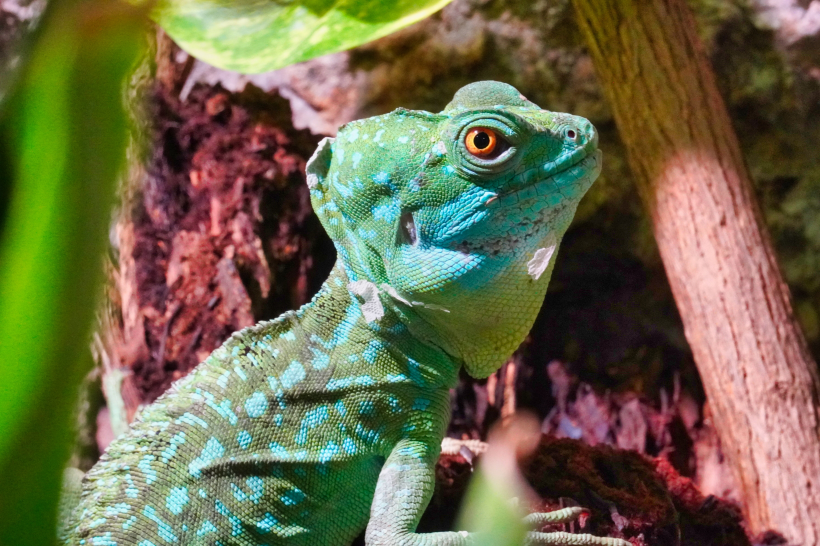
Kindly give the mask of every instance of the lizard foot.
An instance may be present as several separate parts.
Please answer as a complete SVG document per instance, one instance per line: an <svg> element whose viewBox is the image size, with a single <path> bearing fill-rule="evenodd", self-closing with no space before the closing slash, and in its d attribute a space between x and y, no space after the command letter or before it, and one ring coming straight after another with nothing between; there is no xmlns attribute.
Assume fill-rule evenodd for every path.
<svg viewBox="0 0 820 546"><path fill-rule="evenodd" d="M563 532L540 532L532 531L527 534L525 545L530 546L632 546L630 542L619 538L599 537L588 534L579 534ZM538 527L548 524L564 523L574 521L583 514L589 512L585 508L577 507L570 507L548 512L531 513L524 518L524 523L531 527Z"/></svg>

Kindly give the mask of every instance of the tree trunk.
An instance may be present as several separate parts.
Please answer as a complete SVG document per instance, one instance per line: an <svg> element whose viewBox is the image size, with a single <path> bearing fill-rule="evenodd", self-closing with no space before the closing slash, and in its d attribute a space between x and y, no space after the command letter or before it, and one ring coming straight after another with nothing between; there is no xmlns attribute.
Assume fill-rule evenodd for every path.
<svg viewBox="0 0 820 546"><path fill-rule="evenodd" d="M788 294L753 194L750 177L707 58L695 30L693 18L684 0L574 0L580 25L619 128L643 200L653 223L654 233L723 444L744 495L746 513L754 532L774 529L799 545L820 544L820 379L792 310Z"/></svg>

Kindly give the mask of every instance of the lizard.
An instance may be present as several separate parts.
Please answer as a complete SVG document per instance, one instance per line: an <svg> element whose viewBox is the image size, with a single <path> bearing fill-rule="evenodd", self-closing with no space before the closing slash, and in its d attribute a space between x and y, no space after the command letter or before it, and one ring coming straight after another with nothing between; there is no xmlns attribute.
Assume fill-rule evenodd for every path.
<svg viewBox="0 0 820 546"><path fill-rule="evenodd" d="M312 207L335 245L338 261L314 298L299 309L239 331L138 415L129 432L115 440L83 480L81 499L70 519L65 542L73 546L254 545L346 545L364 530L367 546L467 546L475 543L475 534L461 531L416 534L416 526L433 493L435 465L450 416L450 393L461 369L480 379L496 371L528 334L543 301L560 242L583 195L601 172L597 130L583 117L541 109L508 84L486 80L462 87L440 114L405 109L345 124L334 138L324 138L305 166ZM629 546L621 539L531 530L526 543ZM528 515L530 525L572 520L579 510Z"/></svg>

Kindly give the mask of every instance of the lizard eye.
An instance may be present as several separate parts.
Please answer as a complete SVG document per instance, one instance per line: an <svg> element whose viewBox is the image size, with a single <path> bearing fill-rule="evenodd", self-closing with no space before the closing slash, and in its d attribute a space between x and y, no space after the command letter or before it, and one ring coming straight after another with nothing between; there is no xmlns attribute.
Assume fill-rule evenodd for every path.
<svg viewBox="0 0 820 546"><path fill-rule="evenodd" d="M484 127L477 127L470 130L465 137L465 145L468 151L473 155L481 158L485 158L492 155L498 147L500 139L496 132L492 129Z"/></svg>

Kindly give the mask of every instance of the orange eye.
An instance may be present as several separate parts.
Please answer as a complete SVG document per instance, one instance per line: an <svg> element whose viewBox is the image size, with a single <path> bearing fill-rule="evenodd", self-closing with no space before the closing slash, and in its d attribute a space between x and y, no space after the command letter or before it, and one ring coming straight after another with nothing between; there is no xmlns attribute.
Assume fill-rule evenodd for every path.
<svg viewBox="0 0 820 546"><path fill-rule="evenodd" d="M493 153L497 146L498 142L498 138L494 130L487 128L478 127L470 130L465 139L465 145L468 151L472 154L479 157L484 157Z"/></svg>

